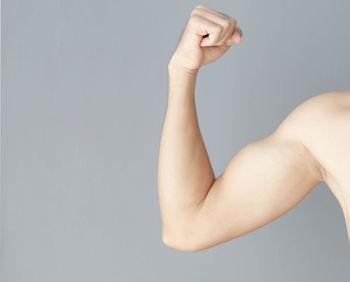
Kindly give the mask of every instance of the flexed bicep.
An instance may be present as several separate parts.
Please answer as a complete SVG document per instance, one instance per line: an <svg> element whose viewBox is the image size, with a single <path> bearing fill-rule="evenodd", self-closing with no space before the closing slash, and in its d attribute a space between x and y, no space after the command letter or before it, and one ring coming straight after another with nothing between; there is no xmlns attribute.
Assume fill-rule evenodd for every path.
<svg viewBox="0 0 350 282"><path fill-rule="evenodd" d="M213 183L206 196L200 203L198 210L187 239L189 250L195 251L202 250L248 233L270 222L288 211L303 199L321 180L315 172L311 156L307 148L301 143L274 133L263 139L251 143L243 147L230 161L224 171Z"/></svg>

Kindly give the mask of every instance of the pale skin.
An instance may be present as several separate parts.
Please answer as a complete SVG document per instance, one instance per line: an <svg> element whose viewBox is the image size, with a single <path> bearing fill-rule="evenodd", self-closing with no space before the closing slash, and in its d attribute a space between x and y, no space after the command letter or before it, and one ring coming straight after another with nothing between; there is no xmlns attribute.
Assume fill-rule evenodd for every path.
<svg viewBox="0 0 350 282"><path fill-rule="evenodd" d="M243 147L230 161L221 175L215 177L200 130L196 112L195 97L196 77L201 66L216 61L235 44L239 44L242 39L242 31L237 24L236 20L227 15L199 4L192 11L180 41L168 65L169 89L167 109L160 142L158 168L158 191L162 223L162 241L168 246L186 252L193 252L206 249L241 236L265 225L284 214L299 203L318 183L325 182L341 205L346 224L348 238L350 242L350 214L348 210L350 198L350 90L328 92L307 99L286 116L277 128L263 139L252 142Z"/></svg>

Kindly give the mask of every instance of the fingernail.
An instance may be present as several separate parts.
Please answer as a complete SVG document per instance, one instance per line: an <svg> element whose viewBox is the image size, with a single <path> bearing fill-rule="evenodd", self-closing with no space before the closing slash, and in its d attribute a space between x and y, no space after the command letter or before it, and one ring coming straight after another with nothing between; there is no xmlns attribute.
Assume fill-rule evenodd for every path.
<svg viewBox="0 0 350 282"><path fill-rule="evenodd" d="M235 43L240 43L241 41L241 37L239 33L237 31L234 36L234 39Z"/></svg>

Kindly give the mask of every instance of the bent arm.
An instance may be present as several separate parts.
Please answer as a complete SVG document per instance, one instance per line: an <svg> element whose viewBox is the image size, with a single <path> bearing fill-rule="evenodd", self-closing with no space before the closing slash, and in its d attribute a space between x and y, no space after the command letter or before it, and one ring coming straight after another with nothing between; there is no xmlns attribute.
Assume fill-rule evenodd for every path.
<svg viewBox="0 0 350 282"><path fill-rule="evenodd" d="M252 231L270 222L288 211L304 198L311 189L323 180L316 162L309 150L303 144L295 132L290 125L288 117L271 135L246 145L234 156L220 176L215 179L213 172L200 132L196 115L194 99L194 90L195 76L190 77L183 73L179 72L172 76L170 72L168 108L164 124L159 155L159 167L158 176L160 208L161 208L163 240L166 245L184 251L199 251L227 241ZM298 116L298 111L294 111L291 117ZM298 125L303 126L303 120Z"/></svg>
<svg viewBox="0 0 350 282"><path fill-rule="evenodd" d="M215 180L208 193L197 210L196 216L192 221L191 228L187 229L187 237L173 238L173 247L191 251L199 251L241 236L267 224L285 213L301 201L316 185L322 181L312 157L307 148L300 142L284 135L277 130L267 137L244 146L231 160L221 175Z"/></svg>

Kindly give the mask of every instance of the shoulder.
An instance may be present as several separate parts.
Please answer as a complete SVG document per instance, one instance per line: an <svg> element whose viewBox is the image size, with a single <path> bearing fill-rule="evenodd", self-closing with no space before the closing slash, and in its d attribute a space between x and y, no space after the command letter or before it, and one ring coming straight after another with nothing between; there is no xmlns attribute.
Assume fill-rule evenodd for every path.
<svg viewBox="0 0 350 282"><path fill-rule="evenodd" d="M331 122L336 118L342 117L346 115L350 112L350 91L334 91L332 92L326 92L307 99L301 103L289 113L277 129L280 132L284 131L292 133L300 138L303 138L300 134L304 135L306 130L321 128Z"/></svg>
<svg viewBox="0 0 350 282"><path fill-rule="evenodd" d="M320 178L321 181L324 181L325 169L319 157L319 152L328 150L325 140L335 134L335 131L345 127L338 126L350 122L350 91L334 91L323 93L312 97L305 100L292 110L279 125L271 136L278 139L289 141L299 144L300 152L305 160L312 168L313 173Z"/></svg>

